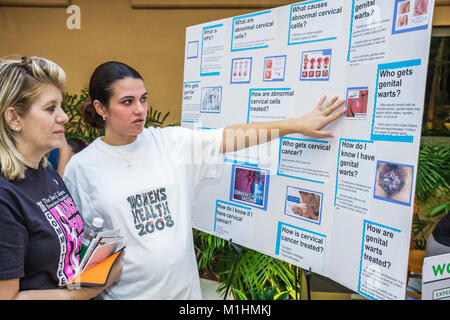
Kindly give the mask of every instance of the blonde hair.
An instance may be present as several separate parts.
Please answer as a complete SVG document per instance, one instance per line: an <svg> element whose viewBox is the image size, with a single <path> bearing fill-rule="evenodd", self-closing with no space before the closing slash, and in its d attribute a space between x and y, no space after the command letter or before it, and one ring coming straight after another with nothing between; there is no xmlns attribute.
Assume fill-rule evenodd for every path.
<svg viewBox="0 0 450 320"><path fill-rule="evenodd" d="M321 197L319 194L312 193L301 191L299 191L300 195L303 196L310 194L312 195L310 203L309 203L313 211L316 215L318 215L320 211L320 207Z"/></svg>
<svg viewBox="0 0 450 320"><path fill-rule="evenodd" d="M1 173L7 180L24 179L26 167L22 156L18 151L16 147L16 133L11 129L6 120L4 114L8 108L13 107L20 116L25 116L34 102L41 92L43 85L48 84L53 84L63 92L65 81L65 72L58 65L51 61L41 57L35 56L29 58L25 57L19 58L0 59L0 114L1 118L0 125L0 159ZM45 156L41 161L41 165L47 166L47 160Z"/></svg>

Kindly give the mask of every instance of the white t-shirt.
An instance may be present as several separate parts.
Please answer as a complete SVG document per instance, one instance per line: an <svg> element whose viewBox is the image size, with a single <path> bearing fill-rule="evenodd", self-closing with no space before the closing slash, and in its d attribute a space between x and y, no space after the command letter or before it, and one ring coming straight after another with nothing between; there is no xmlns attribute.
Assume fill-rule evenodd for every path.
<svg viewBox="0 0 450 320"><path fill-rule="evenodd" d="M111 146L103 142L102 138L98 138L82 151L72 157L65 170L64 180L87 225L91 223L94 217L99 216L103 218L108 228L119 228L127 243L123 260L123 271L120 279L101 294L104 299L202 299L192 236L191 211L195 188L202 179L219 175L217 163L221 161L220 149L223 129L203 130L193 130L180 127L146 128L133 143L122 146Z"/></svg>

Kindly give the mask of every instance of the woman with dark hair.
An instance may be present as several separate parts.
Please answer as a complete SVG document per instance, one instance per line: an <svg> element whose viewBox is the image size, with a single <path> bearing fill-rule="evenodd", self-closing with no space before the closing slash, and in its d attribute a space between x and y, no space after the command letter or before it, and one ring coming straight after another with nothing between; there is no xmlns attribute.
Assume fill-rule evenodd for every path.
<svg viewBox="0 0 450 320"><path fill-rule="evenodd" d="M19 300L38 299L64 300L73 299L91 299L119 277L121 272L121 265L120 261L113 267L109 281L105 287L80 287L78 291L62 287L72 279L79 267L79 253L84 230L84 226L80 213L62 179L48 164L45 156L49 151L62 145L64 140L64 125L68 119L61 107L65 75L64 71L52 61L39 57L22 57L22 59L0 59L0 162L1 166L0 183L0 299L15 299Z"/></svg>
<svg viewBox="0 0 450 320"><path fill-rule="evenodd" d="M121 279L102 294L105 299L201 299L201 293L192 237L191 210L195 188L202 179L217 176L216 168L222 153L233 151L295 132L317 137L331 137L333 133L319 130L342 115L346 110L335 111L345 102L336 98L325 104L325 96L311 112L302 117L281 121L230 126L224 129L204 130L192 130L180 127L144 128L147 112L147 94L142 77L134 69L120 62L108 62L97 67L90 80L89 89L90 101L83 107L84 119L94 127L105 129L105 136L98 138L82 151L72 157L66 168L64 179L88 223L96 216L100 216L111 228L120 228L127 241L127 253L123 259L124 271Z"/></svg>
<svg viewBox="0 0 450 320"><path fill-rule="evenodd" d="M426 248L427 256L432 256L446 254L450 253L450 213L447 212L438 222L429 236L426 243Z"/></svg>
<svg viewBox="0 0 450 320"><path fill-rule="evenodd" d="M57 155L57 160L54 166L59 175L63 178L64 171L67 164L70 159L74 154L79 152L84 149L88 144L82 140L78 138L70 138L65 140L62 147L58 149L54 149L52 152L56 151Z"/></svg>

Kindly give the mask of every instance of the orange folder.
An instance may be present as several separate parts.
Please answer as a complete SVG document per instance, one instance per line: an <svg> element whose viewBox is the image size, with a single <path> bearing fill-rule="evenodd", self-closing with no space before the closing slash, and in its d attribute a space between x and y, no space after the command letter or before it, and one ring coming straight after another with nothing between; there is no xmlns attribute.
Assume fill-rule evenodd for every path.
<svg viewBox="0 0 450 320"><path fill-rule="evenodd" d="M79 275L71 279L66 285L71 285L94 286L104 286L108 280L110 272L112 268L124 249L124 248L116 252L101 262L86 270Z"/></svg>

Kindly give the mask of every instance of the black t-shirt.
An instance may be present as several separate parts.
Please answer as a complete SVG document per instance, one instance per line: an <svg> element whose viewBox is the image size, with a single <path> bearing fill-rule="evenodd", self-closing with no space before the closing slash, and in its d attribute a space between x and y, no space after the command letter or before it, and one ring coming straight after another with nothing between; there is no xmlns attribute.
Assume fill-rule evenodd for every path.
<svg viewBox="0 0 450 320"><path fill-rule="evenodd" d="M432 233L435 240L439 243L443 245L450 246L450 213L448 213L436 224L435 228Z"/></svg>
<svg viewBox="0 0 450 320"><path fill-rule="evenodd" d="M80 212L77 209L63 181L54 169L41 167L37 169L27 168L25 180L9 181L0 174L0 280L20 278L20 291L26 290L53 289L65 284L74 274L79 263L79 255L84 227Z"/></svg>

